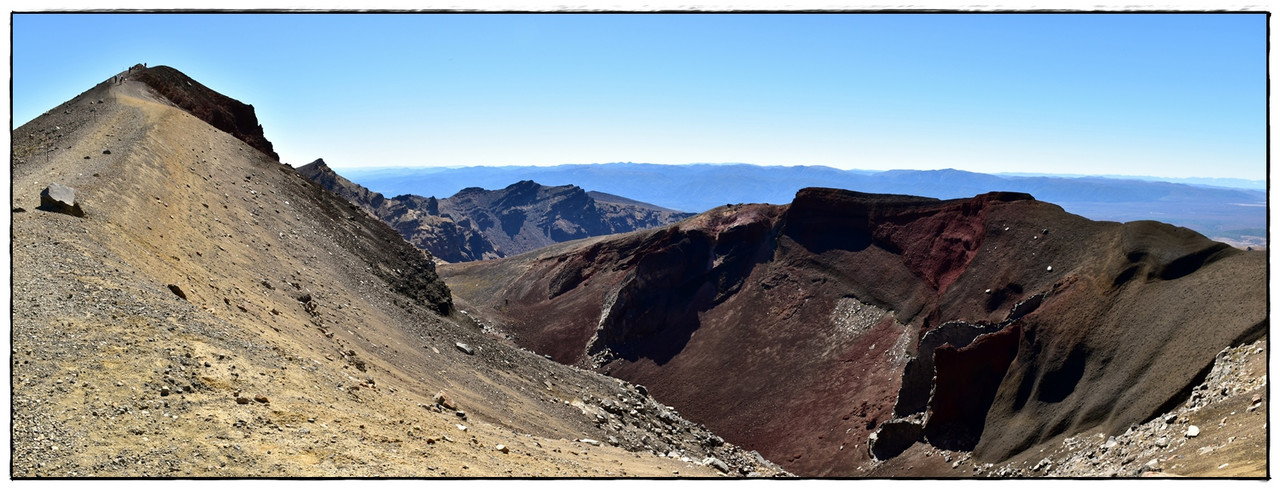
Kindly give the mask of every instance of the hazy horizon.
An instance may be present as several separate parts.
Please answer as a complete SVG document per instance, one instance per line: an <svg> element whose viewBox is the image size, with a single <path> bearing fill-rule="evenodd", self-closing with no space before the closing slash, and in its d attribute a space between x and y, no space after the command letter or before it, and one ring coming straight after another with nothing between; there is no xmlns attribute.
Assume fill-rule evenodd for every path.
<svg viewBox="0 0 1280 490"><path fill-rule="evenodd" d="M217 91L253 106L282 161L298 166L322 157L336 168L391 167L543 166L589 162L630 161L674 165L690 162L742 162L765 166L818 166L863 171L957 169L988 174L1026 173L1266 180L1266 13L1148 14L626 14L78 13L12 13L12 123L16 127L136 63L172 66Z"/></svg>
<svg viewBox="0 0 1280 490"><path fill-rule="evenodd" d="M973 172L969 170L950 168L922 169L864 169L854 168L842 169L820 165L762 165L745 162L700 162L678 163L627 162L616 161L612 162L568 163L545 165L464 165L442 166L404 165L369 166L354 166L331 162L320 157L330 167L341 174L350 173L354 175L382 171L445 170L484 167L500 168L549 167L584 165L600 165L623 164L676 166L711 165L727 166L736 165L748 165L762 167L817 167L830 168L843 171L865 173L875 173L899 171L927 171L956 170ZM1001 177L1035 177L1124 179L1181 183L1261 190L1266 190L1267 179L1251 179L1204 176L1178 177L1166 177L1147 175L1099 174L1021 172L975 172ZM1220 181L1225 183L1214 184L1209 181Z"/></svg>

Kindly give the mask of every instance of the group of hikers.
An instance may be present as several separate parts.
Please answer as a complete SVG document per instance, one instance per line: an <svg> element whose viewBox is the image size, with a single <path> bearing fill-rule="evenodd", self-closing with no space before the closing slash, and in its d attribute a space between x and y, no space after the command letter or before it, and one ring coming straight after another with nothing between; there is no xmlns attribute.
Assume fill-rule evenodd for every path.
<svg viewBox="0 0 1280 490"><path fill-rule="evenodd" d="M117 75L112 77L112 84L117 85L122 84L123 82L128 80L128 77L125 75ZM131 73L136 70L141 70L146 69L146 63L141 63L128 68L125 73Z"/></svg>

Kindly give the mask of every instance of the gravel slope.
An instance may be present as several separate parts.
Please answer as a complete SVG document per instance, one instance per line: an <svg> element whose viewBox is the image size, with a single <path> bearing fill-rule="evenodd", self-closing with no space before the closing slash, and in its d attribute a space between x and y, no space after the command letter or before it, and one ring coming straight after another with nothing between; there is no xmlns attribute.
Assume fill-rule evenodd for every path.
<svg viewBox="0 0 1280 490"><path fill-rule="evenodd" d="M440 305L419 293L432 280L414 267L430 260L397 238L394 231L239 140L164 102L139 82L103 83L13 132L12 269L12 477L219 477L554 476L561 477L774 475L783 473L746 451L725 443L619 380L552 363L488 333L459 311L439 316ZM55 181L75 188L87 216L81 218L37 209L41 189ZM641 410L633 415L606 414L598 407L625 400Z"/></svg>

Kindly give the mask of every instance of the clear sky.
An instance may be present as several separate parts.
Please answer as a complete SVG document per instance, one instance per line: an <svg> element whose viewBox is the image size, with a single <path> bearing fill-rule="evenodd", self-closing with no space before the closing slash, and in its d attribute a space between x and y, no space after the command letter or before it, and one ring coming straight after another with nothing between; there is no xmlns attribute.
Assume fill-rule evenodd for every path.
<svg viewBox="0 0 1280 490"><path fill-rule="evenodd" d="M172 66L210 87L253 106L282 160L297 166L321 157L338 169L368 166L540 165L626 161L657 163L734 162L867 169L955 168L981 172L1028 172L1266 179L1266 18L1264 14L217 14L110 14L13 14L12 19L12 119L15 127L135 63Z"/></svg>

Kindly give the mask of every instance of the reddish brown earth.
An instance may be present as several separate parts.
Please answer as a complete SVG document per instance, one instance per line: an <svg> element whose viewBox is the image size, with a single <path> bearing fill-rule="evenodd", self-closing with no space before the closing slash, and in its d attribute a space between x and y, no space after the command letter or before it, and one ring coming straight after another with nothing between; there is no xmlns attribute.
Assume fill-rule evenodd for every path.
<svg viewBox="0 0 1280 490"><path fill-rule="evenodd" d="M971 452L977 461L999 462L1063 436L1088 431L1121 432L1183 402L1223 348L1252 341L1266 331L1266 256L1213 242L1189 230L1155 222L1092 222L1025 194L993 193L950 201L805 188L789 206L747 205L721 207L664 229L568 243L501 260L442 266L441 271L460 305L538 353L644 385L657 397L737 444L754 449L799 475L865 475L878 464L867 449L871 434L887 420L913 415L930 421L916 432L936 449Z"/></svg>

